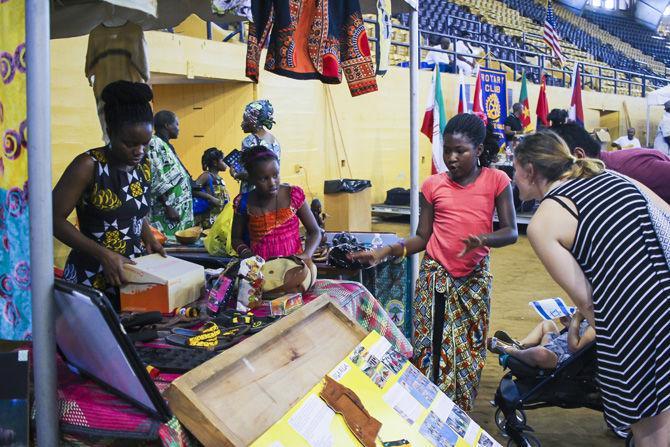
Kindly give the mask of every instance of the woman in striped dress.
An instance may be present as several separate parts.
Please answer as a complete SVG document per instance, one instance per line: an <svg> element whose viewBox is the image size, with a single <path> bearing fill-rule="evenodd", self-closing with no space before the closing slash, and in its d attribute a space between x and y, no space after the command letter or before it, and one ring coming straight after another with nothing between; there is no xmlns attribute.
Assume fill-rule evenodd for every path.
<svg viewBox="0 0 670 447"><path fill-rule="evenodd" d="M670 269L662 241L670 226L670 207L650 190L628 178L607 170L599 160L574 158L561 138L548 130L526 138L515 150L515 177L522 200L543 200L528 228L527 233L534 250L551 275L566 292L596 330L596 347L599 378L607 423L617 431L632 429L636 446L670 446Z"/></svg>

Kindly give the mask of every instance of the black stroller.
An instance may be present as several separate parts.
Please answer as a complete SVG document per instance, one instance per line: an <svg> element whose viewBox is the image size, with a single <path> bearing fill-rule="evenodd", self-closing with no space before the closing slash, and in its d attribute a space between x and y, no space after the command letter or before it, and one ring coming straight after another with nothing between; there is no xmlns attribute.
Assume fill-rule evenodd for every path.
<svg viewBox="0 0 670 447"><path fill-rule="evenodd" d="M495 415L495 423L504 435L509 436L508 446L537 447L541 445L539 440L529 432L534 431L527 425L526 410L548 407L575 408L588 408L599 411L603 410L600 391L596 378L597 365L595 351L595 341L577 352L557 368L548 370L531 367L516 358L509 357L507 366L510 370L501 380L492 403L497 409ZM632 440L627 440L627 445L632 445Z"/></svg>

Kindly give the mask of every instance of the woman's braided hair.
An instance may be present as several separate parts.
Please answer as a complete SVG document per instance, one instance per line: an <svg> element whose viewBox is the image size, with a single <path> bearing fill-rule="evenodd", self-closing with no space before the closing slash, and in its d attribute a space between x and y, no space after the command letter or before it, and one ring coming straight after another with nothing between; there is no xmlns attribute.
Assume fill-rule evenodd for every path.
<svg viewBox="0 0 670 447"><path fill-rule="evenodd" d="M125 81L115 81L106 86L103 90L101 97L104 102L104 111L107 128L109 133L115 133L119 131L123 125L128 124L153 123L153 114L150 102L153 98L153 94L151 89L147 84Z"/></svg>

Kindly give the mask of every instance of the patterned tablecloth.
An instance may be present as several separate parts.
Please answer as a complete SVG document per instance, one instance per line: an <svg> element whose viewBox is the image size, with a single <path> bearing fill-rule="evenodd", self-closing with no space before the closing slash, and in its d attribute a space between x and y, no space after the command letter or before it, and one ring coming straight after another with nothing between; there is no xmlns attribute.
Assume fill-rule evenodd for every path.
<svg viewBox="0 0 670 447"><path fill-rule="evenodd" d="M408 358L411 358L413 350L411 344L403 334L399 327L395 324L387 312L377 299L364 287L360 283L347 281L329 280L317 280L313 288L302 296L305 303L325 294L334 300L342 307L360 324L368 331L375 330L390 341L396 349Z"/></svg>
<svg viewBox="0 0 670 447"><path fill-rule="evenodd" d="M70 446L90 446L101 447L138 445L170 447L194 447L200 445L183 427L175 417L166 423L152 418L125 400L110 393L95 383L72 372L60 358L57 362L58 378L58 397L61 437L61 445ZM161 374L154 382L162 393L178 375Z"/></svg>

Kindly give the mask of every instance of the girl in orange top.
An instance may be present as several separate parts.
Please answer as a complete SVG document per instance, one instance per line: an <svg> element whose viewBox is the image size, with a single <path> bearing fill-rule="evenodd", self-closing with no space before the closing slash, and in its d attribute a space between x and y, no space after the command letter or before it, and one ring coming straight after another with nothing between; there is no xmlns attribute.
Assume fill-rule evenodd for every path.
<svg viewBox="0 0 670 447"><path fill-rule="evenodd" d="M355 255L358 260L375 263L389 256L402 257L426 250L416 286L417 297L413 305L413 335L414 359L418 368L465 411L472 409L485 359L492 279L489 269L489 247L500 247L514 243L518 237L510 181L504 172L488 167L499 151L497 138L476 115L460 113L448 122L444 132L444 160L449 172L431 176L423 184L420 196L420 216L416 235L400 243ZM496 209L501 229L493 231L493 216Z"/></svg>

